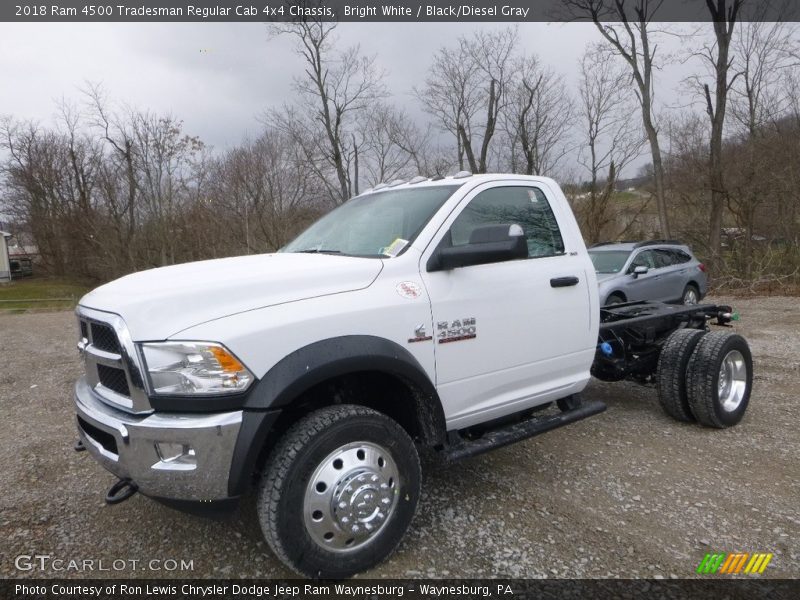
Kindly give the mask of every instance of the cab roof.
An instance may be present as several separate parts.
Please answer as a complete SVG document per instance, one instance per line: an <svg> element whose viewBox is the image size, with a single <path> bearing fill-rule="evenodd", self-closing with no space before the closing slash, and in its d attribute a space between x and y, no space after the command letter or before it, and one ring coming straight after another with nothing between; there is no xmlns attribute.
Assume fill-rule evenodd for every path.
<svg viewBox="0 0 800 600"><path fill-rule="evenodd" d="M399 179L391 182L379 184L359 194L361 196L384 190L397 189L409 189L419 187L428 187L454 185L461 185L468 182L473 183L493 182L506 180L511 181L527 181L539 183L544 183L551 180L545 177L513 174L491 173L474 175L466 170L453 175L444 177L440 176L428 178L423 176L417 176L408 180Z"/></svg>

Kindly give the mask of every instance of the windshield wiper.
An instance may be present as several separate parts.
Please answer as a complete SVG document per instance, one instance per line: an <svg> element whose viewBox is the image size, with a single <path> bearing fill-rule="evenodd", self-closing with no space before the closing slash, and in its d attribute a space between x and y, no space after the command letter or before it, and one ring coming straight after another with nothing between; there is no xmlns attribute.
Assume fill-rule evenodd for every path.
<svg viewBox="0 0 800 600"><path fill-rule="evenodd" d="M312 248L308 249L294 251L297 253L314 253L335 254L339 254L343 253L339 250L331 249L327 249Z"/></svg>

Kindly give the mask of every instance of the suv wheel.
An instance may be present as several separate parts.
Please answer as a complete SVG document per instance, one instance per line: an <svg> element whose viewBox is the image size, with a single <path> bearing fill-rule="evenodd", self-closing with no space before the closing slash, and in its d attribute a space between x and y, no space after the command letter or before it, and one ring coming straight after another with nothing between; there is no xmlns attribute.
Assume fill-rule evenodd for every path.
<svg viewBox="0 0 800 600"><path fill-rule="evenodd" d="M263 533L274 553L290 568L307 577L338 579L348 577L377 565L392 553L402 538L414 514L419 496L421 475L419 459L413 441L395 421L377 411L354 405L338 405L319 410L303 418L290 428L273 451L259 486L258 513Z"/></svg>
<svg viewBox="0 0 800 600"><path fill-rule="evenodd" d="M699 300L699 292L696 286L692 284L688 284L684 290L682 297L682 303L686 305L691 305L698 304Z"/></svg>

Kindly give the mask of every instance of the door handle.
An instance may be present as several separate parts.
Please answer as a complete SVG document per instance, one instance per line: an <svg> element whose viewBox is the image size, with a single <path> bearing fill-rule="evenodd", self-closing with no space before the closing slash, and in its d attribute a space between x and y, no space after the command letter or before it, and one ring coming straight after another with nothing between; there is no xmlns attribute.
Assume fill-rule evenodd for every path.
<svg viewBox="0 0 800 600"><path fill-rule="evenodd" d="M565 277L561 277L555 278L550 279L550 285L554 288L576 286L579 282L579 278L575 276L569 276Z"/></svg>

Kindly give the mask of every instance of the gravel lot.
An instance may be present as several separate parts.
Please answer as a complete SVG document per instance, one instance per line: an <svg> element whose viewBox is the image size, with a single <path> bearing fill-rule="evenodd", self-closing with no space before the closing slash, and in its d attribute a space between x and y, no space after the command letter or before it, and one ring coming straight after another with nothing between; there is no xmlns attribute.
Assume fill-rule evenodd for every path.
<svg viewBox="0 0 800 600"><path fill-rule="evenodd" d="M745 421L733 429L721 431L676 423L660 412L654 389L625 384L592 383L585 396L605 400L609 409L599 416L510 447L445 468L434 465L427 467L421 504L411 530L395 556L368 575L379 577L690 577L706 551L774 552L766 577L800 577L800 410L797 399L800 383L800 304L797 298L772 297L742 300L714 299L734 304L743 317L735 327L749 338L755 357L755 388ZM123 570L93 573L97 576L287 577L292 575L273 557L260 536L252 501L247 502L225 522L181 514L138 495L115 508L104 505L103 495L114 479L85 454L75 454L71 388L81 369L75 349L76 326L71 312L0 316L0 458L0 576L83 576L92 574L72 571L17 571L14 564L16 555L50 555L54 558L102 560L106 568L126 560ZM146 565L152 560L193 560L193 571L150 571Z"/></svg>

